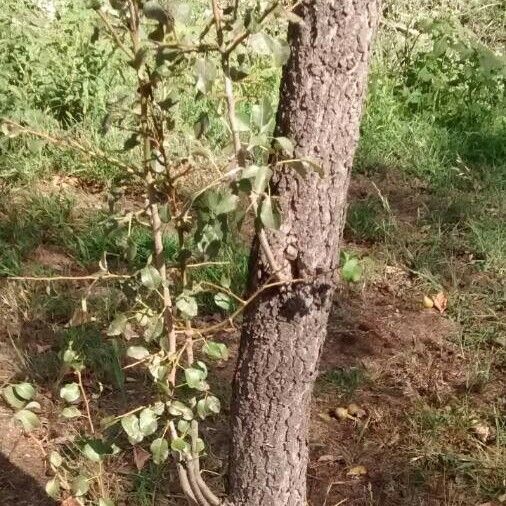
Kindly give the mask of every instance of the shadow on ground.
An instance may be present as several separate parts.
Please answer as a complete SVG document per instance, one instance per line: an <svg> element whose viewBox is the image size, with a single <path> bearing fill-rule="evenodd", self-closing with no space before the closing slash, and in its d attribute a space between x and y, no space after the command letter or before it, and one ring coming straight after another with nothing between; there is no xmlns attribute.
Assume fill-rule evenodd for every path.
<svg viewBox="0 0 506 506"><path fill-rule="evenodd" d="M10 462L6 456L0 453L0 504L3 506L57 506L56 502L47 496L46 492L35 479Z"/></svg>

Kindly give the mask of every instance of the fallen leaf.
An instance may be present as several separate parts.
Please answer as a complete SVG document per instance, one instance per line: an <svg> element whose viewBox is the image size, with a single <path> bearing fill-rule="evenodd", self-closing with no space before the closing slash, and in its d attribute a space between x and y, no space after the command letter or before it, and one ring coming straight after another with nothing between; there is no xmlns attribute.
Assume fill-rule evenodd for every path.
<svg viewBox="0 0 506 506"><path fill-rule="evenodd" d="M432 298L434 306L441 314L443 314L447 307L448 300L444 293L445 292L440 292L437 294Z"/></svg>
<svg viewBox="0 0 506 506"><path fill-rule="evenodd" d="M489 426L483 423L476 423L472 429L475 435L478 439L484 443L486 443L494 438L494 433L493 429Z"/></svg>
<svg viewBox="0 0 506 506"><path fill-rule="evenodd" d="M337 407L334 411L338 419L343 420L350 418L350 416L347 409L342 407Z"/></svg>
<svg viewBox="0 0 506 506"><path fill-rule="evenodd" d="M348 476L353 476L357 477L362 476L367 474L367 470L365 466L361 465L359 465L351 468L347 473Z"/></svg>
<svg viewBox="0 0 506 506"><path fill-rule="evenodd" d="M35 346L38 354L42 354L51 349L52 345L48 344L46 345L36 344Z"/></svg>
<svg viewBox="0 0 506 506"><path fill-rule="evenodd" d="M506 493L503 494L498 497L499 502L502 503L506 502Z"/></svg>
<svg viewBox="0 0 506 506"><path fill-rule="evenodd" d="M323 420L327 422L333 421L332 420L331 416L328 413L322 412L318 414L318 417Z"/></svg>
<svg viewBox="0 0 506 506"><path fill-rule="evenodd" d="M91 321L91 318L88 312L84 311L80 308L76 308L69 323L69 326L73 327L74 326L80 326L87 323Z"/></svg>
<svg viewBox="0 0 506 506"><path fill-rule="evenodd" d="M326 454L319 457L317 461L320 462L334 462L339 460L339 457L330 454Z"/></svg>
<svg viewBox="0 0 506 506"><path fill-rule="evenodd" d="M151 454L142 448L140 447L134 446L133 449L134 462L136 466L139 471L142 470L146 463L150 458Z"/></svg>
<svg viewBox="0 0 506 506"><path fill-rule="evenodd" d="M357 418L361 418L365 416L366 415L366 411L358 406L358 405L354 403L350 403L352 404L349 404L347 409L349 414Z"/></svg>

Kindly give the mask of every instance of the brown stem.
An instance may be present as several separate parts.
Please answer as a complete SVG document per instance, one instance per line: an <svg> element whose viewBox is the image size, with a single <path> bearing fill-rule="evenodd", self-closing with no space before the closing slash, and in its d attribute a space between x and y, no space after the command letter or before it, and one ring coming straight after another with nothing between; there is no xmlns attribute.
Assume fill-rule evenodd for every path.
<svg viewBox="0 0 506 506"><path fill-rule="evenodd" d="M82 380L82 376L80 371L76 371L76 373L78 380L79 387L81 391L83 398L87 415L87 417L90 428L91 433L94 434L95 430L93 422L91 415L89 403L83 384Z"/></svg>
<svg viewBox="0 0 506 506"><path fill-rule="evenodd" d="M95 159L101 160L123 169L130 173L136 173L140 170L134 165L129 165L114 157L108 155L99 149L87 147L72 139L66 139L50 135L45 132L38 131L28 127L26 127L7 118L0 118L0 122L16 129L21 133L27 134L44 140L54 145L72 149L78 151Z"/></svg>
<svg viewBox="0 0 506 506"><path fill-rule="evenodd" d="M112 37L118 48L126 54L128 58L132 58L134 56L129 49L124 45L116 31L109 21L106 14L100 9L96 11L104 23L110 36Z"/></svg>

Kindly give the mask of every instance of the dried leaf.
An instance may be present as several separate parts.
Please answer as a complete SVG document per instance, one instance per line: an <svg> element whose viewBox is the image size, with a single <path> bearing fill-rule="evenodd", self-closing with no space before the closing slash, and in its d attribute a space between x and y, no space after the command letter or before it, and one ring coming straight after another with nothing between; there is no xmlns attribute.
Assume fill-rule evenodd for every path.
<svg viewBox="0 0 506 506"><path fill-rule="evenodd" d="M359 465L351 468L347 473L348 476L352 476L357 477L363 476L367 474L367 470L365 466L361 465Z"/></svg>
<svg viewBox="0 0 506 506"><path fill-rule="evenodd" d="M150 458L151 454L142 448L140 447L134 446L133 448L133 452L134 462L136 466L139 471L142 470L146 463Z"/></svg>
<svg viewBox="0 0 506 506"><path fill-rule="evenodd" d="M444 292L440 292L437 294L432 298L434 306L442 315L447 308L447 304L448 300Z"/></svg>
<svg viewBox="0 0 506 506"><path fill-rule="evenodd" d="M334 412L338 419L343 420L350 418L350 416L347 409L342 407L337 407Z"/></svg>
<svg viewBox="0 0 506 506"><path fill-rule="evenodd" d="M328 454L320 456L317 460L319 462L335 462L341 459L337 456L329 454Z"/></svg>
<svg viewBox="0 0 506 506"><path fill-rule="evenodd" d="M357 418L361 418L365 416L366 415L366 411L358 406L358 405L354 403L350 403L352 404L349 404L347 409L349 414Z"/></svg>
<svg viewBox="0 0 506 506"><path fill-rule="evenodd" d="M328 422L332 421L332 418L328 413L322 412L318 414L318 417L322 420Z"/></svg>
<svg viewBox="0 0 506 506"><path fill-rule="evenodd" d="M476 423L472 429L475 435L478 439L484 443L488 442L494 438L494 432L492 428L484 423Z"/></svg>

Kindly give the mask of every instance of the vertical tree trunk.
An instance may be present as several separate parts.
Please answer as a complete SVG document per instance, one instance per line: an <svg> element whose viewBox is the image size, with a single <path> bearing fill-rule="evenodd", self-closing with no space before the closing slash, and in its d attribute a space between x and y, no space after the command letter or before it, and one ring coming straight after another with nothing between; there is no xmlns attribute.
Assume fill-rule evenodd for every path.
<svg viewBox="0 0 506 506"><path fill-rule="evenodd" d="M304 282L265 292L245 314L238 362L234 383L234 396L232 408L232 447L230 459L230 499L237 506L300 506L306 504L307 433L312 389L316 374L320 351L326 335L327 321L335 286L335 273L344 220L350 171L357 142L372 39L378 17L379 0L303 0L296 11L306 24L289 26L289 37L292 53L283 73L277 122L277 135L290 137L295 142L297 157L312 157L323 169L323 178L312 171L305 177L288 168L280 170L273 178L272 191L279 198L283 219L281 231L269 233L269 239L275 258L287 277L308 279ZM252 257L251 283L263 282L272 274L260 252Z"/></svg>

